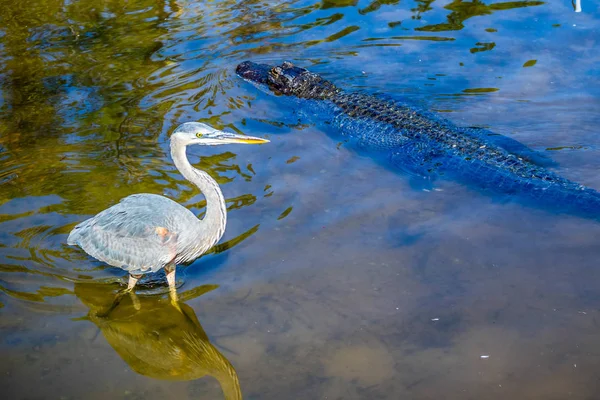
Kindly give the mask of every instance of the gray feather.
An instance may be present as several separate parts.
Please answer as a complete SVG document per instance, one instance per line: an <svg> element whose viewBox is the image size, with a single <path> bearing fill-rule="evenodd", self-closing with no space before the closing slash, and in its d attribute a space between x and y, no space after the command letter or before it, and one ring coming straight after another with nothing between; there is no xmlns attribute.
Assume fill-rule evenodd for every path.
<svg viewBox="0 0 600 400"><path fill-rule="evenodd" d="M78 245L88 254L110 265L121 268L135 274L155 272L174 260L185 248L182 244L180 234L199 224L197 217L190 211L172 200L162 196L151 194L137 194L125 198L115 205L76 226L70 234L67 241L71 245Z"/></svg>

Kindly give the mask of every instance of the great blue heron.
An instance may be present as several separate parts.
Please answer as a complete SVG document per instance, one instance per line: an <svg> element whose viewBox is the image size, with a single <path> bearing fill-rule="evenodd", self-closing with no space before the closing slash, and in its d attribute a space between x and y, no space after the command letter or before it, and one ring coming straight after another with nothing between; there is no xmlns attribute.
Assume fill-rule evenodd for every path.
<svg viewBox="0 0 600 400"><path fill-rule="evenodd" d="M201 123L189 122L181 125L175 130L170 139L171 154L176 167L186 179L195 184L205 196L207 204L205 216L201 221L189 210L172 200L163 196L152 194L137 194L126 197L117 204L101 212L95 216L77 225L71 232L66 243L70 245L78 245L88 254L110 265L121 268L129 272L129 279L127 288L123 293L132 291L137 282L143 274L154 272L165 269L171 300L177 302L175 284L175 266L180 263L194 260L211 248L223 235L226 224L226 205L218 183L205 172L192 167L186 156L186 147L193 144L204 145L217 145L237 143L250 144L267 143L266 139L223 132Z"/></svg>

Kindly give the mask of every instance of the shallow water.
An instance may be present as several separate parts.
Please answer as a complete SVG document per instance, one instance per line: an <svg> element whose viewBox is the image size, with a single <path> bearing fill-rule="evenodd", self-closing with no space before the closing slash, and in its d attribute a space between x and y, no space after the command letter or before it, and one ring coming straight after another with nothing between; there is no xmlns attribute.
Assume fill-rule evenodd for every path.
<svg viewBox="0 0 600 400"><path fill-rule="evenodd" d="M289 60L322 74L344 88L388 93L442 113L460 126L481 126L516 139L558 161L557 173L599 190L600 58L600 9L595 2L583 0L581 13L575 13L570 2L356 1L229 1L211 2L161 1L0 1L0 333L2 391L12 399L165 399L219 399L222 386L234 399L236 377L246 399L590 399L599 398L600 251L598 222L555 213L484 194L456 182L439 180L431 192L414 189L410 177L342 145L272 98L234 76L235 65L246 59L271 63ZM183 313L175 313L165 294L138 295L139 310L127 295L109 316L98 320L97 313L109 306L124 277L122 271L99 263L65 242L73 225L135 192L164 193L200 215L204 206L202 195L178 174L168 155L168 137L177 124L192 120L272 140L268 145L189 149L191 163L210 172L221 183L230 211L226 235L212 253L177 271L184 281L179 291ZM236 373L221 373L229 362Z"/></svg>

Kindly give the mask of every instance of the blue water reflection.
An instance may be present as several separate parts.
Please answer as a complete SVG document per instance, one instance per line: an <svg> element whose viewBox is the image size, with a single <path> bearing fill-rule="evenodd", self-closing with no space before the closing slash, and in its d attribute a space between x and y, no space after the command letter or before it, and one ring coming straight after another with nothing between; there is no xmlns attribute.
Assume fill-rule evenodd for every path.
<svg viewBox="0 0 600 400"><path fill-rule="evenodd" d="M429 399L596 398L598 281L600 227L596 222L519 205L505 198L486 197L459 183L441 180L427 192L415 187L408 173L388 169L309 124L291 108L235 77L234 66L246 59L274 63L289 60L318 72L346 89L384 93L441 113L458 125L483 127L517 140L555 160L558 174L600 190L598 173L600 108L598 33L600 10L595 2L581 2L582 12L575 12L570 2L425 0L415 1L332 0L322 1L86 1L38 0L27 2L0 1L0 347L5 355L0 367L1 385L11 398L173 398L213 399L223 395L218 381L207 379L177 382L154 379L136 372L101 334L79 289L100 284L110 291L123 275L64 243L71 226L135 192L163 193L201 215L204 198L176 172L168 155L168 136L177 124L194 119L217 127L271 139L270 145L229 149L190 149L192 164L209 171L222 185L230 213L225 237L215 251L186 267L182 293L217 284L220 289L183 300L201 320L211 345L236 369L243 398ZM160 294L140 302L161 306Z"/></svg>

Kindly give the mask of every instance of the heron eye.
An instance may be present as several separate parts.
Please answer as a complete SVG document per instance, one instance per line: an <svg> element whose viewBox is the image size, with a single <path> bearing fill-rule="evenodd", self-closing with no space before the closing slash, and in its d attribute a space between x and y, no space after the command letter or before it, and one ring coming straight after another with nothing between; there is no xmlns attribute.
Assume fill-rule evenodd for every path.
<svg viewBox="0 0 600 400"><path fill-rule="evenodd" d="M195 135L199 138L202 138L203 136L203 134L202 133L198 133Z"/></svg>

